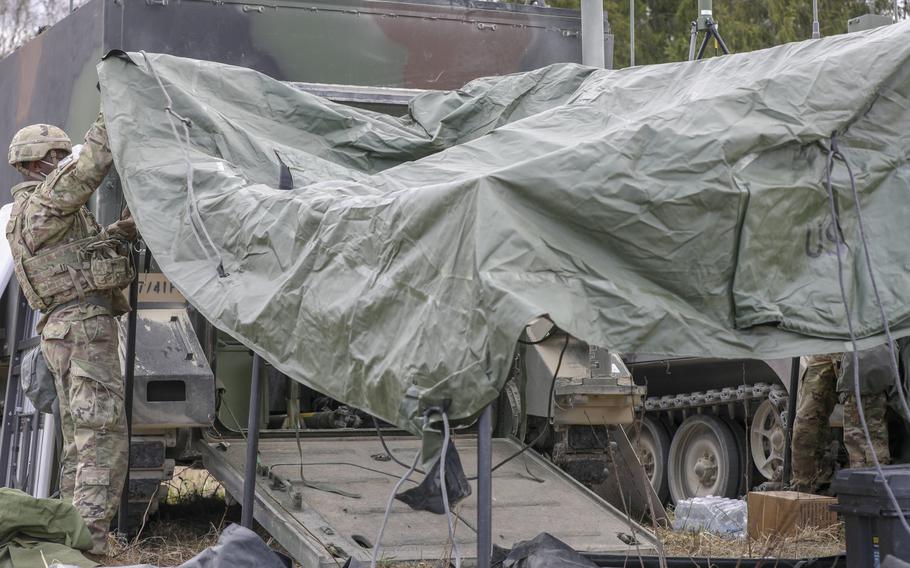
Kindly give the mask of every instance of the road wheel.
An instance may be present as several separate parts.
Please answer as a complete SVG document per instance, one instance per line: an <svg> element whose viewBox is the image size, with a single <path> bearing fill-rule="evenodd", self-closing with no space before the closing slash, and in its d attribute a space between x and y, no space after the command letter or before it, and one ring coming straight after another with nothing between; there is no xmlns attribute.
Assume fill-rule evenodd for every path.
<svg viewBox="0 0 910 568"><path fill-rule="evenodd" d="M646 416L641 421L639 429L636 425L629 426L627 430L640 461L651 483L661 502L666 502L669 494L667 474L667 468L670 443L670 438L665 428L658 420Z"/></svg>
<svg viewBox="0 0 910 568"><path fill-rule="evenodd" d="M748 444L746 431L741 423L732 419L723 419L724 423L730 428L737 442L737 454L739 457L739 482L737 488L737 496L742 496L748 492L751 481L751 474L748 449Z"/></svg>
<svg viewBox="0 0 910 568"><path fill-rule="evenodd" d="M757 471L767 480L772 480L777 469L782 467L786 436L781 421L780 416L775 407L770 401L766 400L757 408L750 426L750 445L753 462Z"/></svg>
<svg viewBox="0 0 910 568"><path fill-rule="evenodd" d="M741 474L739 447L736 439L730 428L719 418L707 415L695 415L686 419L677 430L670 446L668 465L668 481L670 494L674 503L693 497L716 496L732 498L737 497Z"/></svg>

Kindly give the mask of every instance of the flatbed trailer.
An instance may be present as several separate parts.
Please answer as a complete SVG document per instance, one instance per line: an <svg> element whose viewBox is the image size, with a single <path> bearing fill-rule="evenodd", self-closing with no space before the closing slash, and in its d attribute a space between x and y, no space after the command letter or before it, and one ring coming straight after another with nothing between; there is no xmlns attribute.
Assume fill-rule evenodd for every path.
<svg viewBox="0 0 910 568"><path fill-rule="evenodd" d="M353 433L301 433L302 462L295 438L287 432L260 435L254 517L303 567L328 567L343 563L346 556L368 563L391 489L406 470L388 459L376 436ZM536 452L528 451L494 471L492 496L493 544L506 549L546 531L581 553L630 555L654 554L657 546L654 536ZM382 558L396 562L435 561L451 557L445 517L415 510L396 500L381 544ZM207 436L195 441L206 467L235 499L240 500L243 489L246 444L243 438ZM466 565L474 563L477 546L477 485L472 481L472 495L453 509L457 515L455 535ZM475 477L477 472L477 437L471 434L457 436L455 440L467 477ZM410 463L421 442L410 435L386 437L387 445L400 461ZM493 464L498 463L521 448L513 439L493 439ZM326 486L322 489L307 487L300 481L300 462L306 481ZM423 480L421 475L415 473L408 488ZM329 491L340 491L360 496L350 497Z"/></svg>

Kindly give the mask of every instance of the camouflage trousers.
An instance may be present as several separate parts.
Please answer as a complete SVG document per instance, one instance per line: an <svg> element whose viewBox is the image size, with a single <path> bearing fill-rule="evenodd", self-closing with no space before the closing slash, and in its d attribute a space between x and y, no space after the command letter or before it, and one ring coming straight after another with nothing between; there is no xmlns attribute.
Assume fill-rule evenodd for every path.
<svg viewBox="0 0 910 568"><path fill-rule="evenodd" d="M63 439L60 488L62 499L71 500L92 533L95 554L105 552L110 523L117 510L128 465L128 445L124 404L123 382L118 352L118 327L110 315L96 315L83 320L67 321L48 321L42 332L42 349L49 367L53 373L60 404Z"/></svg>
<svg viewBox="0 0 910 568"><path fill-rule="evenodd" d="M891 460L888 438L888 430L885 416L887 408L887 397L886 393L872 394L862 394L861 399L864 416L868 427L872 444L871 449L867 443L862 427L854 394L848 393L844 402L844 442L848 453L851 468L872 467L874 463L872 455L873 450L881 465L890 464Z"/></svg>
<svg viewBox="0 0 910 568"><path fill-rule="evenodd" d="M792 470L791 485L798 491L813 492L821 485L830 482L834 465L824 458L831 441L829 418L837 402L836 385L836 362L839 358L838 354L809 356L806 372L800 384L797 402L797 410L792 432Z"/></svg>
<svg viewBox="0 0 910 568"><path fill-rule="evenodd" d="M841 354L809 356L807 371L801 383L798 395L796 419L794 423L792 443L792 485L796 490L812 492L830 481L834 464L825 459L825 452L831 442L829 418L837 402L837 390L836 366ZM872 449L882 464L890 463L886 417L887 397L885 393L861 395L864 413L872 441L871 450L866 442L859 417L855 398L852 393L848 393L844 402L844 442L849 456L851 468L868 467L873 465Z"/></svg>

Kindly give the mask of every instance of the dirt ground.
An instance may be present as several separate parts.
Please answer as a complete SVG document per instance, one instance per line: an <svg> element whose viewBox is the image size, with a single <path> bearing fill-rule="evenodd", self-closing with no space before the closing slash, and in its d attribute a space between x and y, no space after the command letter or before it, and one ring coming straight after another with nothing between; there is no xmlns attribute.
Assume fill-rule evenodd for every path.
<svg viewBox="0 0 910 568"><path fill-rule="evenodd" d="M158 566L176 566L216 543L221 531L227 524L240 521L240 507L226 504L223 487L204 470L180 468L170 484L167 501L132 541L112 541L110 557L94 558L104 566L125 566L146 563ZM792 558L829 556L843 552L845 545L843 526L839 525L822 530L807 529L792 537L772 540L729 539L705 532L691 533L678 533L665 528L657 531L666 555L698 559L735 558ZM282 550L260 526L257 531L273 549ZM437 563L427 562L418 565L425 568Z"/></svg>

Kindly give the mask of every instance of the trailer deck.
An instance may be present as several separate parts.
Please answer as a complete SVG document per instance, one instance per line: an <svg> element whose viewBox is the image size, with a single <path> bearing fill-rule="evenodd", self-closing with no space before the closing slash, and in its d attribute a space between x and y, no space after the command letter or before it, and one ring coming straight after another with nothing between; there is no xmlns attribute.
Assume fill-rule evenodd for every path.
<svg viewBox="0 0 910 568"><path fill-rule="evenodd" d="M300 480L300 458L294 437L271 438L265 432L259 441L260 471L257 480L255 519L305 568L340 566L347 556L368 562L390 491L405 470L393 462L383 461L385 453L375 436L306 436L301 442L306 481L360 496L356 498L301 485ZM652 535L539 455L530 451L493 472L493 544L506 548L546 531L581 552L627 554L653 553L656 545ZM430 513L414 511L396 500L382 541L382 559L401 562L447 558L448 533L444 517ZM246 445L242 439L221 440L209 438L198 442L207 469L224 484L228 493L238 500L242 493ZM471 565L476 554L476 482L471 481L473 494L456 507L458 518L455 534L466 565ZM476 475L476 436L460 436L455 440L467 476ZM405 436L386 439L390 448L401 461L411 463L420 441ZM498 463L520 448L514 440L493 439L493 464ZM278 487L262 472L263 466L294 483L291 488ZM296 507L292 495L300 489L303 501ZM423 477L415 472L413 479L418 483ZM626 544L633 535L637 544Z"/></svg>

